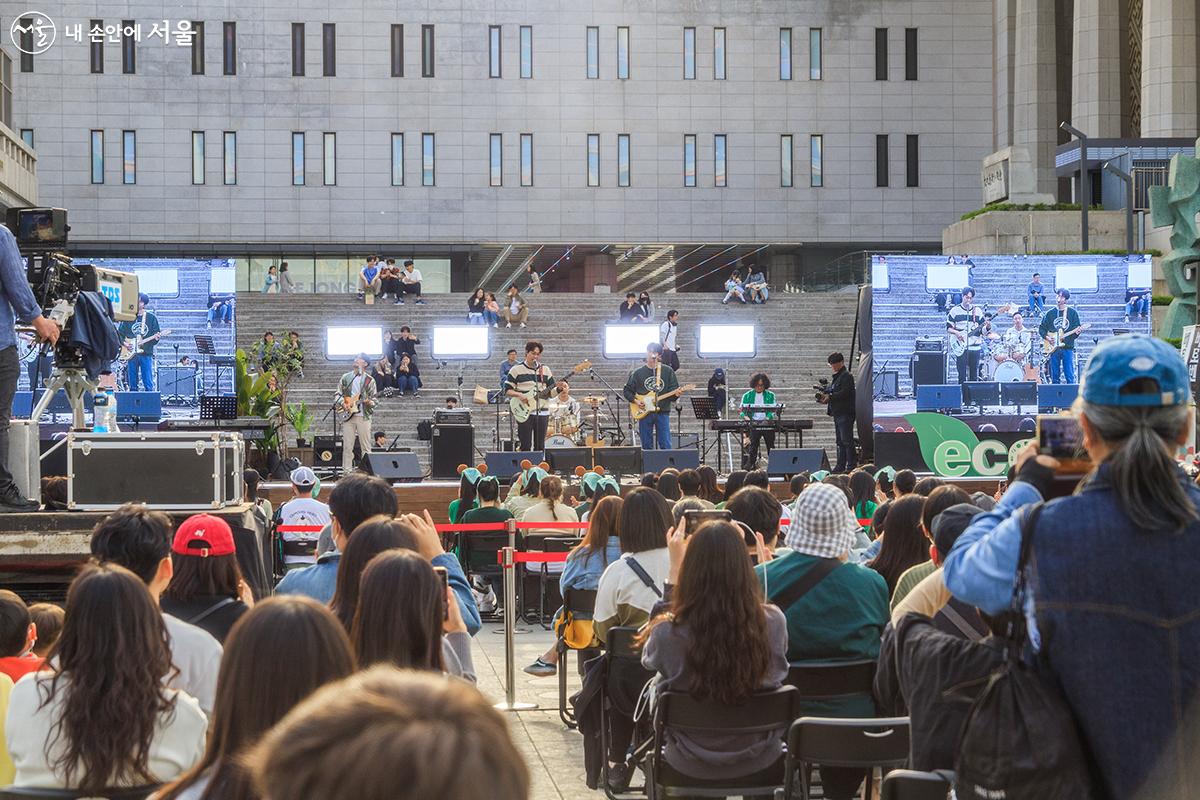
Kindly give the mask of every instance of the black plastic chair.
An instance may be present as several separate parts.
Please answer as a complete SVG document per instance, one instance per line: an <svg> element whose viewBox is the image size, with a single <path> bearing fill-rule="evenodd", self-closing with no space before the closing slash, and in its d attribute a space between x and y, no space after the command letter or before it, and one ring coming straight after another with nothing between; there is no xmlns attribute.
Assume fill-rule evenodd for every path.
<svg viewBox="0 0 1200 800"><path fill-rule="evenodd" d="M11 786L0 788L0 800L90 800L94 797L98 800L144 800L158 790L161 785L149 785L147 786L105 789L98 792L83 792L75 789L20 787Z"/></svg>
<svg viewBox="0 0 1200 800"><path fill-rule="evenodd" d="M599 648L572 648L565 642L560 632L556 632L557 636L555 648L558 655L558 672L559 712L560 718L568 728L573 729L577 727L573 711L567 708L567 653L574 649L577 653L578 668L581 674L585 662L599 653ZM593 617L597 590L567 589L563 596L563 612L577 616L583 613L589 619Z"/></svg>
<svg viewBox="0 0 1200 800"><path fill-rule="evenodd" d="M882 800L947 800L953 784L954 773L949 771L933 772L925 772L909 770L894 770L885 776L882 785Z"/></svg>
<svg viewBox="0 0 1200 800"><path fill-rule="evenodd" d="M844 697L872 694L877 661L873 659L846 661L834 661L830 660L790 662L786 683L797 688L803 700L832 700Z"/></svg>
<svg viewBox="0 0 1200 800"><path fill-rule="evenodd" d="M544 628L550 629L553 619L553 611L547 616L547 601L548 589L552 586L556 587L558 578L560 573L550 573L550 562L541 562L539 566L539 616ZM542 540L540 549L547 553L569 553L583 541L580 537L560 537L548 536ZM556 609L559 605L557 601L551 603ZM558 596L558 592L554 591L554 596Z"/></svg>
<svg viewBox="0 0 1200 800"><path fill-rule="evenodd" d="M464 570L469 575L479 575L495 585L501 585L503 570L497 559L497 553L509 543L507 533L475 532L464 532L459 534L458 548L460 560ZM497 590L497 607L501 609L503 601L503 590Z"/></svg>
<svg viewBox="0 0 1200 800"><path fill-rule="evenodd" d="M647 779L647 795L652 800L668 797L774 796L785 785L786 775L785 733L799 714L800 697L795 687L785 686L775 690L756 693L740 706L728 706L709 701L699 701L684 692L665 692L659 695L655 707L653 744L644 763ZM669 765L664 758L665 735L668 730L693 734L717 733L725 734L778 732L780 742L780 756L776 763L751 775L709 780L701 779L681 773Z"/></svg>
<svg viewBox="0 0 1200 800"><path fill-rule="evenodd" d="M609 661L601 706L601 748L603 756L602 778L604 791L609 800L618 800L628 794L644 794L645 787L633 787L619 795L612 792L609 787L610 772L608 755L610 747L609 718L616 703L615 698L624 694L622 689L631 683L644 683L653 677L653 672L642 667L640 648L634 645L639 628L620 626L609 629L607 633L605 656ZM634 707L621 710L632 716ZM639 742L636 727L632 742ZM630 763L637 763L636 755Z"/></svg>
<svg viewBox="0 0 1200 800"><path fill-rule="evenodd" d="M809 773L813 765L862 769L867 771L864 800L871 800L873 793L872 771L876 766L885 770L905 767L908 763L910 740L909 718L905 717L859 719L802 717L792 724L787 736L788 760L787 783L784 796L790 798L797 796L803 800L810 800ZM796 795L796 783L800 791Z"/></svg>

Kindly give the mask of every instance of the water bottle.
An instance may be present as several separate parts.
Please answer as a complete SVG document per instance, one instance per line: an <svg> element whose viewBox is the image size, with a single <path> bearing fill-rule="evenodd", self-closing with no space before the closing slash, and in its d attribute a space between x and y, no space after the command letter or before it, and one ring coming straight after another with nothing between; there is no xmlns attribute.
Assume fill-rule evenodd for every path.
<svg viewBox="0 0 1200 800"><path fill-rule="evenodd" d="M117 399L112 389L106 389L94 395L94 422L93 431L97 433L117 432L116 420L117 416Z"/></svg>
<svg viewBox="0 0 1200 800"><path fill-rule="evenodd" d="M118 424L118 404L115 390L111 388L106 388L105 393L107 397L107 401L104 418L104 424L107 432L116 433L120 432Z"/></svg>

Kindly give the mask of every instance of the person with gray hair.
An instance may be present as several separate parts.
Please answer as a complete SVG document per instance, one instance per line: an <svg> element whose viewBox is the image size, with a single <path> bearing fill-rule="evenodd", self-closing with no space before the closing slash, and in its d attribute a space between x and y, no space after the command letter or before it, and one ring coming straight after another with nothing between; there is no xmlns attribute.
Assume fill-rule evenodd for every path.
<svg viewBox="0 0 1200 800"><path fill-rule="evenodd" d="M1058 462L1029 445L1018 457L1016 479L992 512L978 515L955 543L944 565L945 583L954 596L991 614L1009 609L1021 564L1028 564L1023 604L1039 669L1061 687L1096 769L1101 795L1111 797L1183 795L1200 777L1196 762L1185 754L1200 752L1200 727L1193 723L1200 680L1193 661L1200 650L1200 593L1193 590L1200 578L1200 490L1187 479L1175 455L1188 440L1191 413L1189 370L1175 347L1147 335L1133 334L1107 338L1096 347L1085 369L1073 411L1081 430L1082 445L1094 466L1071 495L1042 502L1052 491Z"/></svg>

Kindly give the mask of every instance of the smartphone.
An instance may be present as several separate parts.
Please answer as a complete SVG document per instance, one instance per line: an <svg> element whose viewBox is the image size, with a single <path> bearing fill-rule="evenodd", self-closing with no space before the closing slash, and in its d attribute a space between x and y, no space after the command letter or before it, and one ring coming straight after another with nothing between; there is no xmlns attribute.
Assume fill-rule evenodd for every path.
<svg viewBox="0 0 1200 800"><path fill-rule="evenodd" d="M1038 454L1051 456L1059 461L1058 473L1070 475L1085 474L1091 470L1092 464L1089 456L1083 446L1082 430L1076 417L1057 415L1039 415L1037 419Z"/></svg>
<svg viewBox="0 0 1200 800"><path fill-rule="evenodd" d="M683 519L686 520L686 531L689 536L696 531L703 525L711 521L731 521L732 517L731 513L725 509L717 510L688 510L683 513Z"/></svg>
<svg viewBox="0 0 1200 800"><path fill-rule="evenodd" d="M435 566L433 569L439 578L441 583L444 608L444 619L449 619L448 602L448 572L445 567Z"/></svg>

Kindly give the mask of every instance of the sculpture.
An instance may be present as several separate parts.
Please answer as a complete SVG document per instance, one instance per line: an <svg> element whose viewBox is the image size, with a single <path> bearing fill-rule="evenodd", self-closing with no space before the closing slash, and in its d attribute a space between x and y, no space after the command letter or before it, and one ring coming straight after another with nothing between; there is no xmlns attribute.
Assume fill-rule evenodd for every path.
<svg viewBox="0 0 1200 800"><path fill-rule="evenodd" d="M1171 159L1167 185L1150 187L1151 221L1155 227L1172 226L1171 249L1163 258L1161 267L1173 299L1168 309L1160 335L1166 338L1180 338L1184 326L1196 323L1196 276L1188 277L1186 268L1189 264L1200 270L1200 231L1197 227L1197 214L1200 210L1200 158L1176 153ZM1200 139L1197 139L1196 152L1200 154Z"/></svg>

